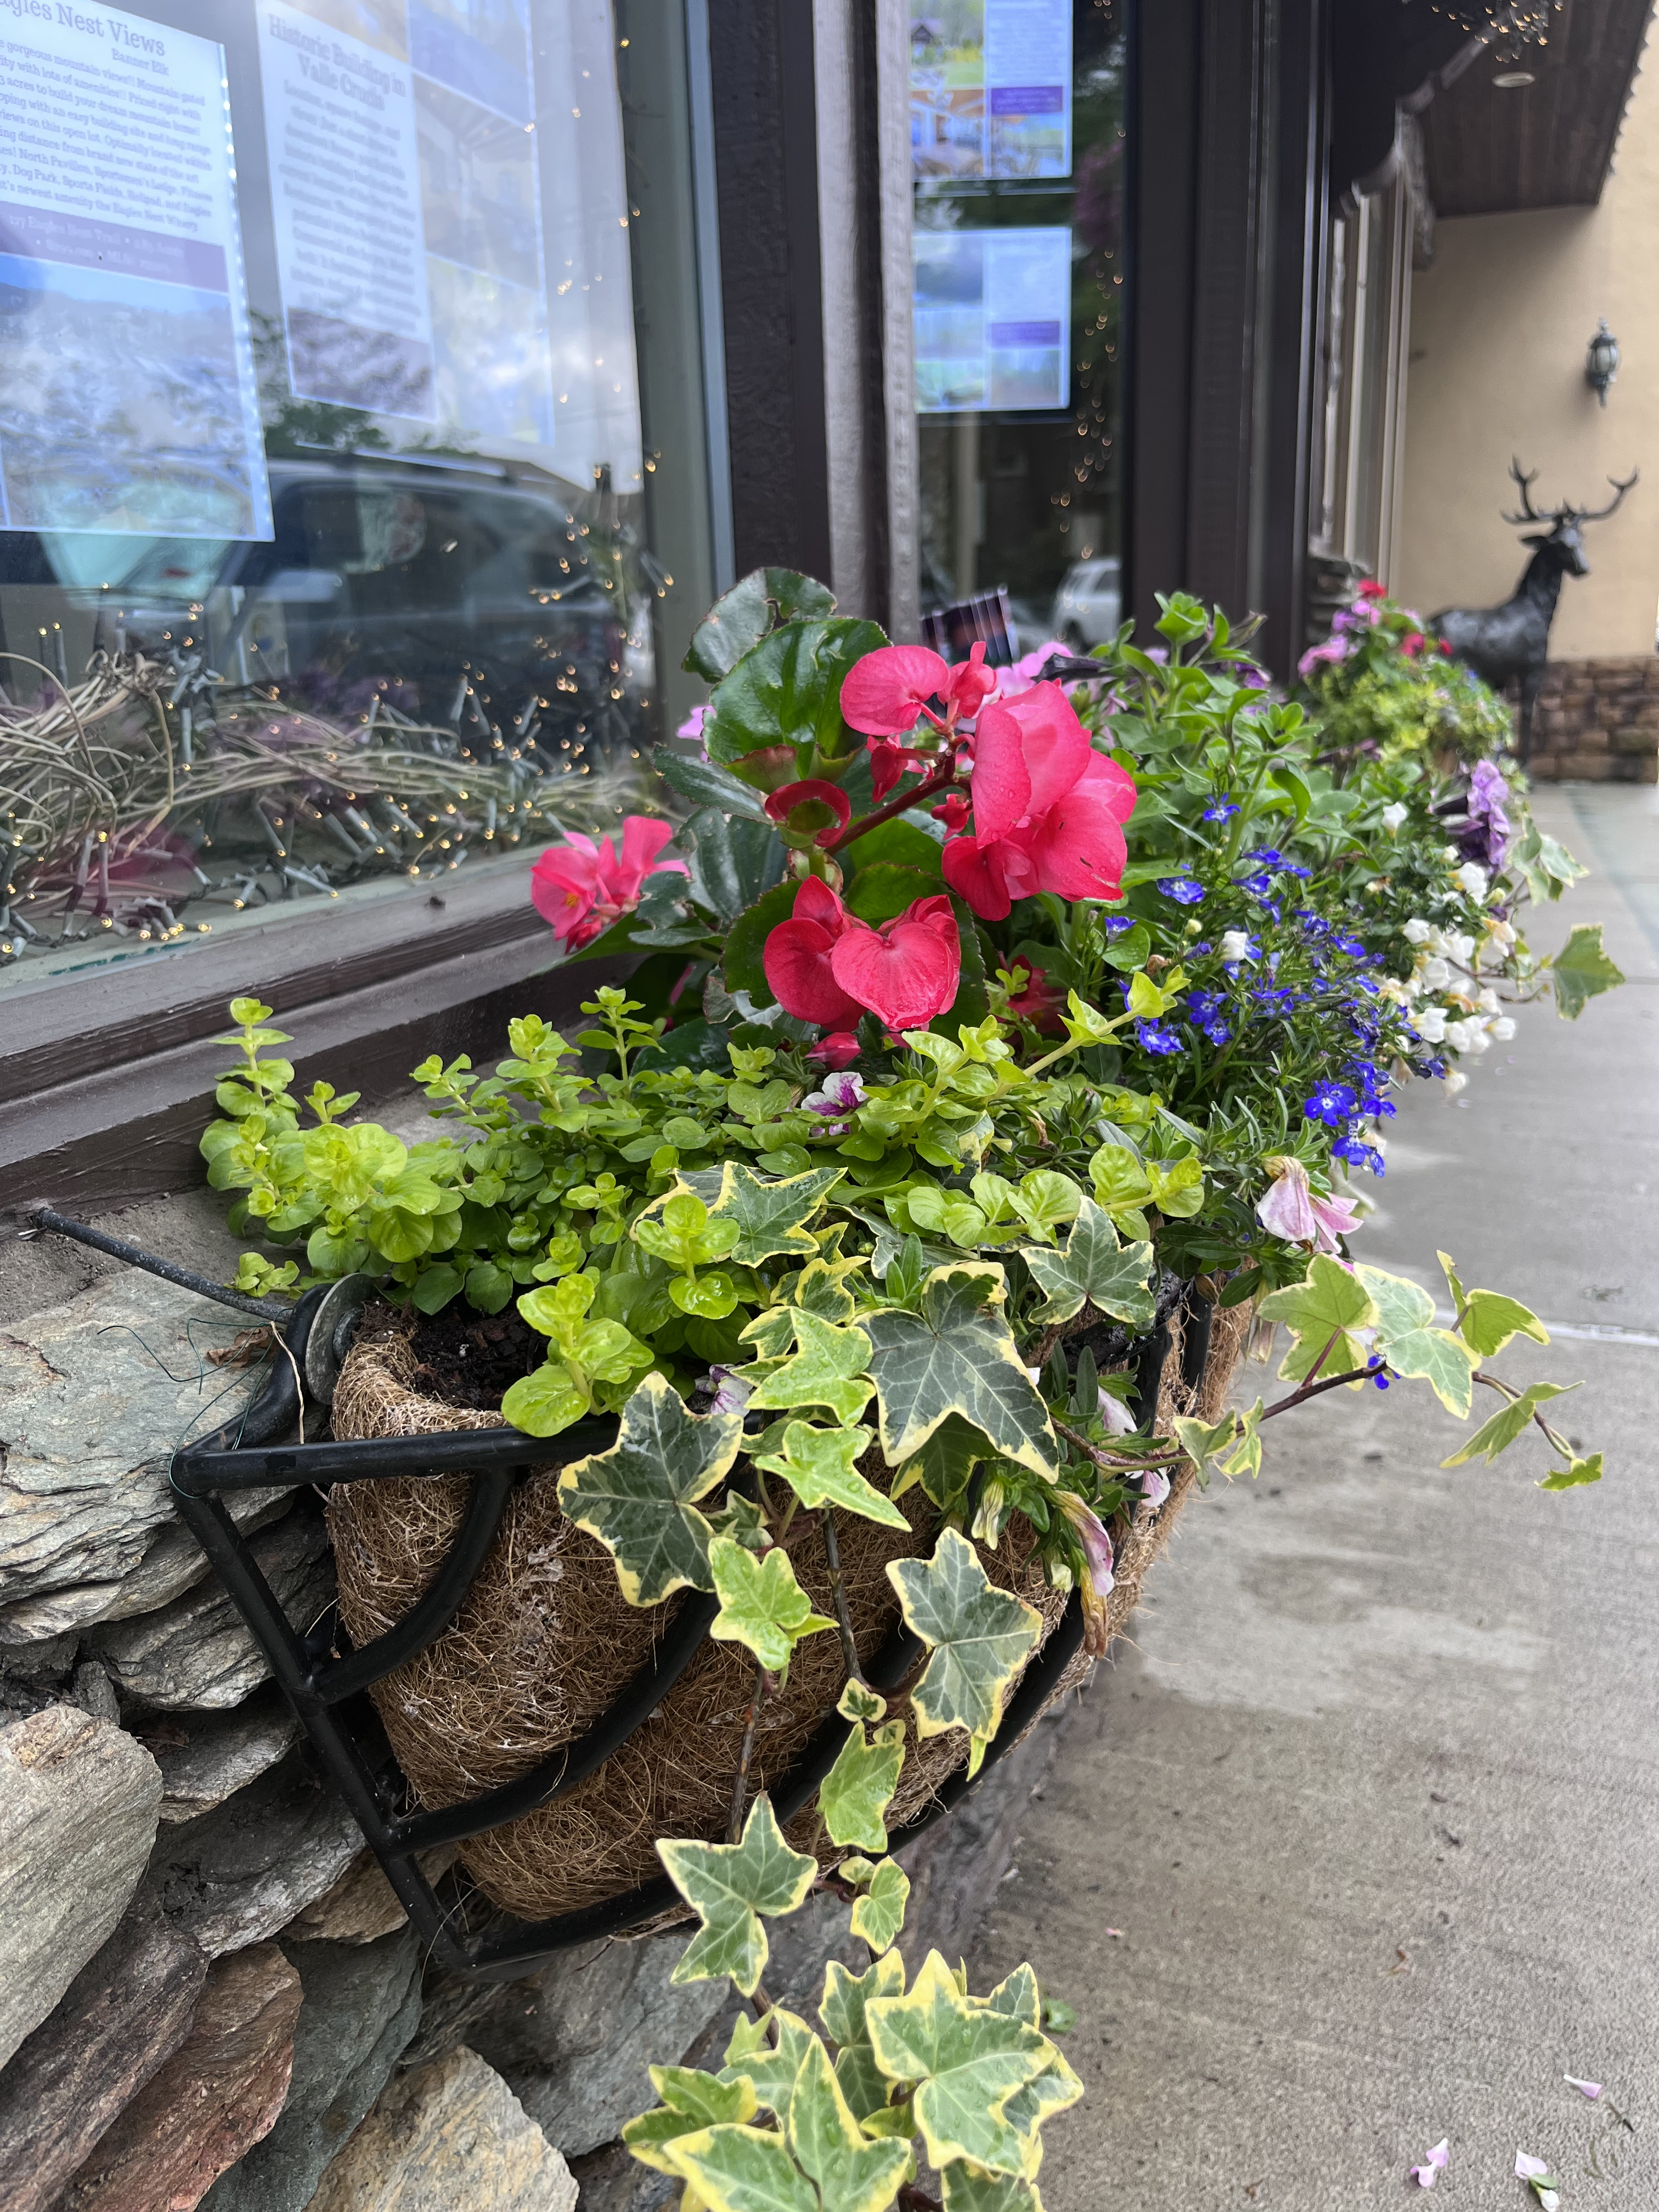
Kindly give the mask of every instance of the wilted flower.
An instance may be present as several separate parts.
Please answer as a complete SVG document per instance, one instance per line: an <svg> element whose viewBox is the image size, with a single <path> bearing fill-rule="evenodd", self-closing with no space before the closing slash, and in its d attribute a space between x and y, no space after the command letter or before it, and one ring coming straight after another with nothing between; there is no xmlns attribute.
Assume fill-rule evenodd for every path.
<svg viewBox="0 0 1659 2212"><path fill-rule="evenodd" d="M1319 1250L1334 1255L1339 1253L1338 1237L1352 1234L1359 1225L1354 1201L1346 1198L1322 1198L1311 1191L1306 1170L1299 1160L1289 1156L1271 1156L1261 1163L1275 1179L1255 1206L1256 1215L1269 1233L1293 1244L1312 1244Z"/></svg>
<svg viewBox="0 0 1659 2212"><path fill-rule="evenodd" d="M1423 2190L1432 2189L1449 2162L1449 2139L1444 2139L1427 2154L1422 2162L1410 2168L1411 2176Z"/></svg>
<svg viewBox="0 0 1659 2212"><path fill-rule="evenodd" d="M1054 1498L1079 1541L1085 1562L1079 1588L1085 1619L1085 1646L1090 1656L1103 1656L1109 1641L1109 1623L1105 1600L1114 1587L1115 1554L1109 1533L1094 1512L1073 1492L1059 1492Z"/></svg>
<svg viewBox="0 0 1659 2212"><path fill-rule="evenodd" d="M742 1415L745 1410L754 1386L742 1381L731 1368L717 1364L712 1368L704 1381L704 1387L714 1391L713 1413Z"/></svg>
<svg viewBox="0 0 1659 2212"><path fill-rule="evenodd" d="M655 872L690 872L684 860L658 858L675 833L671 822L629 815L623 824L620 854L609 838L598 843L580 832L571 832L563 845L545 849L532 869L531 897L537 910L573 951L583 947L638 904L646 877Z"/></svg>

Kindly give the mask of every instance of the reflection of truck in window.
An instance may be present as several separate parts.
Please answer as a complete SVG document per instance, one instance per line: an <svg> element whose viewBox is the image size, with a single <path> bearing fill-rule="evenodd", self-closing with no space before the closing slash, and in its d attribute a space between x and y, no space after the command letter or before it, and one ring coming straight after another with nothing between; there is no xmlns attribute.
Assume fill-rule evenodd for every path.
<svg viewBox="0 0 1659 2212"><path fill-rule="evenodd" d="M0 572L15 630L21 614L33 635L5 638L7 647L77 671L93 650L135 647L162 653L204 632L209 659L228 684L268 683L325 712L362 712L377 690L416 719L459 726L482 718L506 732L540 718L543 756L567 738L638 744L639 684L650 682L648 604L629 574L637 560L622 532L586 521L548 480L514 480L506 471L324 456L269 463L275 536L269 543L15 532L0 535Z"/></svg>

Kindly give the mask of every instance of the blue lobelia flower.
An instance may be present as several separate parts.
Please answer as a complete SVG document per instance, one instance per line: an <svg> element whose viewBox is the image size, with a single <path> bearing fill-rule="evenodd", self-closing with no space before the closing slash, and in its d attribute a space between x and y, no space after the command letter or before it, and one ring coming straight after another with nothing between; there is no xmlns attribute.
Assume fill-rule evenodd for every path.
<svg viewBox="0 0 1659 2212"><path fill-rule="evenodd" d="M1215 822L1224 821L1239 811L1238 804L1221 799L1218 799L1205 809L1201 818L1206 821Z"/></svg>
<svg viewBox="0 0 1659 2212"><path fill-rule="evenodd" d="M1184 1049L1180 1038L1164 1024L1155 1020L1145 1019L1136 1023L1136 1036L1143 1049L1154 1055L1176 1054Z"/></svg>
<svg viewBox="0 0 1659 2212"><path fill-rule="evenodd" d="M1349 1085L1328 1080L1320 1085L1304 1104L1304 1118L1336 1128L1354 1117L1359 1110L1358 1096Z"/></svg>
<svg viewBox="0 0 1659 2212"><path fill-rule="evenodd" d="M1194 905L1202 901L1205 896L1204 888L1190 878L1178 877L1158 880L1157 888L1163 895L1182 905Z"/></svg>

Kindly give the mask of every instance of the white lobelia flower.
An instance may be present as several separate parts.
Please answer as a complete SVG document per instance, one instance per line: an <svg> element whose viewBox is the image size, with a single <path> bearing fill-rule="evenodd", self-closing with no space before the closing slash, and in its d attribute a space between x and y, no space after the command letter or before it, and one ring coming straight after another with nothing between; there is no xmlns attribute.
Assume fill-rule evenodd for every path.
<svg viewBox="0 0 1659 2212"><path fill-rule="evenodd" d="M1482 988L1476 1000L1476 1008L1481 1012L1495 1016L1501 1012L1500 1002L1495 991L1492 987L1488 986Z"/></svg>
<svg viewBox="0 0 1659 2212"><path fill-rule="evenodd" d="M1424 988L1432 990L1444 990L1451 983L1451 970L1446 960L1437 956L1429 957L1419 971Z"/></svg>
<svg viewBox="0 0 1659 2212"><path fill-rule="evenodd" d="M1401 933L1409 942L1414 945L1421 945L1427 940L1431 933L1431 925L1427 920L1421 917L1413 917L1407 920L1402 926Z"/></svg>
<svg viewBox="0 0 1659 2212"><path fill-rule="evenodd" d="M1466 1087L1468 1079L1467 1075L1460 1070L1454 1069L1448 1072L1443 1079L1445 1090L1449 1094L1455 1095Z"/></svg>
<svg viewBox="0 0 1659 2212"><path fill-rule="evenodd" d="M1392 833L1397 831L1406 819L1407 810L1403 803L1395 801L1389 804L1382 810L1381 819L1384 826Z"/></svg>
<svg viewBox="0 0 1659 2212"><path fill-rule="evenodd" d="M1474 939L1472 934L1459 933L1448 934L1444 939L1443 949L1449 958L1455 963L1466 969L1472 966L1474 950Z"/></svg>
<svg viewBox="0 0 1659 2212"><path fill-rule="evenodd" d="M1428 1043L1439 1043L1444 1040L1447 1028L1444 1009L1437 1005L1416 1009L1412 1017L1413 1026L1419 1037Z"/></svg>
<svg viewBox="0 0 1659 2212"><path fill-rule="evenodd" d="M1219 948L1224 964L1236 964L1255 957L1251 940L1247 933L1240 930L1227 930L1222 933Z"/></svg>
<svg viewBox="0 0 1659 2212"><path fill-rule="evenodd" d="M1478 863L1471 860L1464 863L1456 872L1456 880L1471 898L1480 902L1485 902L1489 885L1488 872Z"/></svg>
<svg viewBox="0 0 1659 2212"><path fill-rule="evenodd" d="M1501 1016L1490 1024L1490 1034L1496 1041L1507 1042L1512 1039L1516 1032L1516 1025L1513 1017Z"/></svg>

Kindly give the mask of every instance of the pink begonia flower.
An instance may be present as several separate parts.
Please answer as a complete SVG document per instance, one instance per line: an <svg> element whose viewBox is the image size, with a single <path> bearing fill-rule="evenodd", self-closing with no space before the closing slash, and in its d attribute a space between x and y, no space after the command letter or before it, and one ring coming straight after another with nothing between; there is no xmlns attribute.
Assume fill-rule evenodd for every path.
<svg viewBox="0 0 1659 2212"><path fill-rule="evenodd" d="M1587 2100L1593 2101L1599 2099L1603 2093L1603 2084L1569 2075L1564 2075L1565 2082L1580 2091Z"/></svg>
<svg viewBox="0 0 1659 2212"><path fill-rule="evenodd" d="M842 714L850 726L869 737L891 739L909 732L924 713L939 727L947 720L974 716L981 700L995 688L996 676L984 667L985 645L975 641L968 660L952 666L927 647L890 645L864 656L844 678L841 696ZM939 697L945 708L945 717L933 714L927 702Z"/></svg>
<svg viewBox="0 0 1659 2212"><path fill-rule="evenodd" d="M657 872L690 872L684 860L658 858L675 833L672 822L629 815L623 823L620 854L609 838L596 843L582 833L571 832L563 845L549 848L540 855L532 870L531 896L535 908L573 951L586 945L638 904L646 877Z"/></svg>
<svg viewBox="0 0 1659 2212"><path fill-rule="evenodd" d="M1348 656L1348 644L1343 637L1334 637L1322 644L1311 647L1302 655L1297 663L1297 673L1305 679L1310 677L1321 664L1338 664Z"/></svg>
<svg viewBox="0 0 1659 2212"><path fill-rule="evenodd" d="M805 1058L831 1070L839 1071L850 1066L860 1055L860 1048L856 1034L848 1030L829 1033L807 1052Z"/></svg>
<svg viewBox="0 0 1659 2212"><path fill-rule="evenodd" d="M988 702L977 719L971 776L974 833L951 838L944 848L945 879L979 915L990 921L1006 918L1013 901L1045 890L1070 900L1118 898L1127 851L1122 828L1136 805L1136 787L1124 770L1095 750L1060 684L1039 684L1013 700Z"/></svg>
<svg viewBox="0 0 1659 2212"><path fill-rule="evenodd" d="M1085 1619L1085 1648L1091 1656L1103 1656L1110 1640L1105 1601L1115 1585L1115 1555L1109 1534L1099 1519L1080 1498L1070 1492L1061 1492L1054 1494L1065 1517L1079 1538L1085 1561L1079 1591Z"/></svg>
<svg viewBox="0 0 1659 2212"><path fill-rule="evenodd" d="M700 704L692 708L684 721L677 727L676 735L681 738L702 741L705 720L710 710L707 704Z"/></svg>
<svg viewBox="0 0 1659 2212"><path fill-rule="evenodd" d="M1435 2186L1440 2174L1448 2166L1449 2152L1449 2138L1443 2140L1429 2152L1421 2164L1410 2167L1410 2177L1417 2181L1421 2189L1429 2190Z"/></svg>
<svg viewBox="0 0 1659 2212"><path fill-rule="evenodd" d="M1312 1244L1320 1251L1334 1255L1339 1254L1338 1237L1353 1234L1361 1224L1353 1200L1347 1198L1323 1198L1311 1191L1305 1167L1294 1158L1273 1155L1262 1162L1275 1179L1255 1206L1256 1215L1268 1232L1291 1243Z"/></svg>
<svg viewBox="0 0 1659 2212"><path fill-rule="evenodd" d="M763 948L763 964L769 987L787 1013L837 1030L850 1030L866 1010L873 1012L893 1031L923 1027L955 1001L960 976L961 944L950 901L940 894L920 900L877 930L847 913L837 894L819 879L808 878L800 884L790 919L774 927Z"/></svg>
<svg viewBox="0 0 1659 2212"><path fill-rule="evenodd" d="M930 756L887 738L871 738L867 744L873 796L878 803L885 799L908 772L922 772L935 763Z"/></svg>

